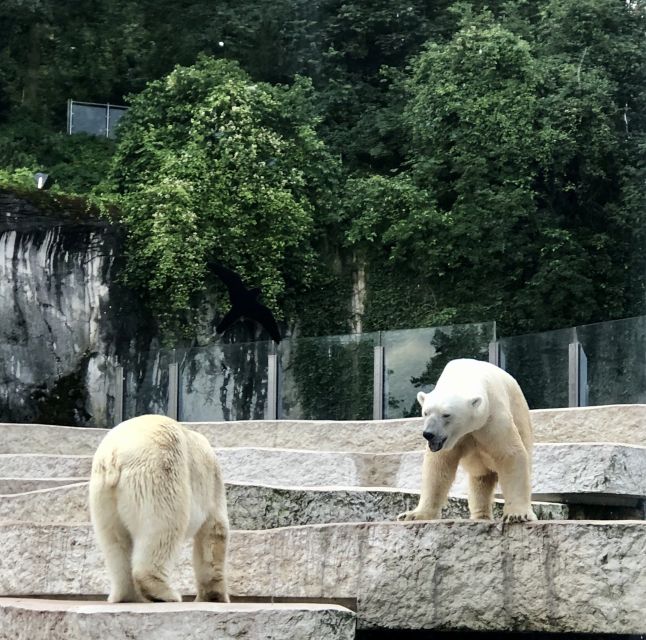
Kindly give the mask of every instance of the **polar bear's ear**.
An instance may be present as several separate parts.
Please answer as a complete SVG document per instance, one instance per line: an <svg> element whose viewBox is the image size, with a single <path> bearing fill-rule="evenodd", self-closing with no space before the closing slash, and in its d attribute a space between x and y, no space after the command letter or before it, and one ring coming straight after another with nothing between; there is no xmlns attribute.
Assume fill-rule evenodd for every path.
<svg viewBox="0 0 646 640"><path fill-rule="evenodd" d="M480 396L476 396L470 400L470 403L473 408L477 408L482 404L483 398Z"/></svg>
<svg viewBox="0 0 646 640"><path fill-rule="evenodd" d="M425 399L427 394L426 395L423 391L419 391L417 395L417 400L421 407L422 406L423 407Z"/></svg>

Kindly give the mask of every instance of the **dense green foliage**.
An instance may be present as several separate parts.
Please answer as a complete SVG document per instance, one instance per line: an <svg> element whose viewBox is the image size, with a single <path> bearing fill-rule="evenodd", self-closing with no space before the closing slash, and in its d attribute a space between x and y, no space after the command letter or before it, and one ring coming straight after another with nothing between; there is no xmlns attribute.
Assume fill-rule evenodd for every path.
<svg viewBox="0 0 646 640"><path fill-rule="evenodd" d="M133 101L122 128L110 178L120 199L123 220L128 230L128 280L134 287L149 290L154 310L166 325L189 307L203 287L206 262L215 259L236 269L248 283L261 287L266 304L278 311L277 303L288 285L301 288L308 286L315 259L311 239L326 215L320 194L335 179L336 165L315 133L310 83L299 79L289 87L253 82L236 63L203 57L193 67L179 67L162 80L151 83Z"/></svg>
<svg viewBox="0 0 646 640"><path fill-rule="evenodd" d="M107 176L114 152L114 143L110 140L82 134L71 136L51 130L24 119L0 126L0 184L34 187L33 172L44 171L52 176L52 191L62 193L87 194Z"/></svg>
<svg viewBox="0 0 646 640"><path fill-rule="evenodd" d="M1 181L24 180L28 169L49 169L63 190L84 193L103 178L111 151L110 144L61 136L66 98L123 103L126 93L134 94L113 164L112 183L99 187L119 192L130 238L128 281L146 292L166 323L191 306L204 285L207 259L214 256L238 268L251 284L262 286L269 304L308 335L347 331L352 274L365 271L367 282L363 328L368 330L496 319L504 333L535 330L643 313L646 275L646 165L646 11L643 0L505 0L501 2L408 0L345 1L255 0L172 3L168 0L118 0L106 4L86 0L66 6L49 0L7 0L0 4L0 170Z"/></svg>

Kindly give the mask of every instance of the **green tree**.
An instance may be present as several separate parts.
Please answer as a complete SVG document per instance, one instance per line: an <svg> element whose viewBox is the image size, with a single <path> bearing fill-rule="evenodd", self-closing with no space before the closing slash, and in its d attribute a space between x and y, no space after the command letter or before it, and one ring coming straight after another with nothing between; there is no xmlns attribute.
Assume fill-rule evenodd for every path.
<svg viewBox="0 0 646 640"><path fill-rule="evenodd" d="M152 83L133 100L122 127L111 178L120 199L128 235L128 283L148 293L154 310L167 328L192 307L196 295L203 290L208 260L214 258L237 270L249 284L262 287L265 302L278 313L286 292L307 286L317 266L312 241L329 220L337 168L315 131L316 120L310 83L298 78L290 88L255 82L234 62L202 57L193 67L178 67L166 78Z"/></svg>
<svg viewBox="0 0 646 640"><path fill-rule="evenodd" d="M433 194L436 203L433 232L406 249L424 269L427 278L436 283L440 306L457 306L460 321L497 319L504 331L559 326L600 319L625 313L628 299L624 255L630 255L632 232L640 214L623 206L621 168L628 164L626 134L618 124L617 86L605 67L581 67L580 61L545 51L509 30L489 12L474 15L467 11L462 27L447 44L430 43L413 64L410 85L411 97L404 117L411 134L411 174L418 185ZM641 286L644 274L631 273ZM399 227L414 227L405 218Z"/></svg>

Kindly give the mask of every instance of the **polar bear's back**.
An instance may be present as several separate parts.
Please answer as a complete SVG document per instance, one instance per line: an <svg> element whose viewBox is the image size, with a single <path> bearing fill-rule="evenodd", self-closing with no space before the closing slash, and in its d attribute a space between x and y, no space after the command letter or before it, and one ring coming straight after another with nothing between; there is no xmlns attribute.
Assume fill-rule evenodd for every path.
<svg viewBox="0 0 646 640"><path fill-rule="evenodd" d="M113 469L119 473L126 471L146 473L181 464L187 459L187 437L185 428L170 418L158 415L143 415L123 422L110 430L97 449L93 461L93 472Z"/></svg>
<svg viewBox="0 0 646 640"><path fill-rule="evenodd" d="M459 388L464 389L464 393L480 393L485 390L502 392L514 395L523 393L516 380L508 373L499 367L488 362L472 359L456 359L447 363L437 383L436 388L440 389L445 386L454 389Z"/></svg>

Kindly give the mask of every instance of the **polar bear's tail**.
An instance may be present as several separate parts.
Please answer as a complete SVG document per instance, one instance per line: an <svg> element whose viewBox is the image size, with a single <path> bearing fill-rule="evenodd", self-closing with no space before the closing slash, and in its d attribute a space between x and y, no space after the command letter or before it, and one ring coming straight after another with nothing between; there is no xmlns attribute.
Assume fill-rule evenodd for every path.
<svg viewBox="0 0 646 640"><path fill-rule="evenodd" d="M119 481L121 473L121 466L117 458L116 452L112 451L110 455L94 460L92 471L93 479L98 480L101 485L105 488L112 488L116 487Z"/></svg>

